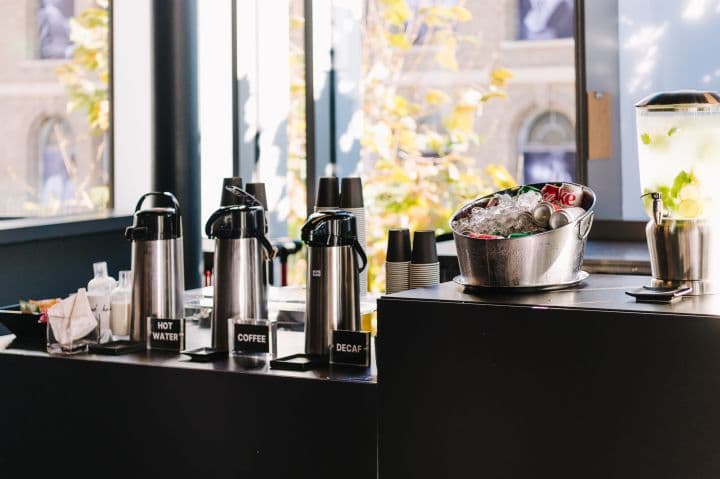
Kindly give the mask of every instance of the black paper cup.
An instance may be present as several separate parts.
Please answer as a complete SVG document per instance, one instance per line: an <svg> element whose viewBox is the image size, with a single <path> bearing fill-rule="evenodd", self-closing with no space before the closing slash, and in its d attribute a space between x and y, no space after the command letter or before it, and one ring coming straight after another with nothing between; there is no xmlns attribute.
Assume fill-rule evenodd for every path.
<svg viewBox="0 0 720 479"><path fill-rule="evenodd" d="M235 186L242 189L243 185L242 178L240 177L228 177L223 179L223 183L222 190L220 206L227 206L239 204L241 203L241 199L226 189L226 186Z"/></svg>
<svg viewBox="0 0 720 479"><path fill-rule="evenodd" d="M410 261L412 252L411 248L410 233L408 229L390 229L388 232L388 241L386 255L386 262L405 262Z"/></svg>
<svg viewBox="0 0 720 479"><path fill-rule="evenodd" d="M268 211L268 206L267 202L265 184L263 183L246 183L245 191L254 197L259 200L262 205L264 210Z"/></svg>
<svg viewBox="0 0 720 479"><path fill-rule="evenodd" d="M340 203L340 195L339 182L337 177L321 177L319 180L315 204L315 209L327 209L331 208L335 209L339 207Z"/></svg>
<svg viewBox="0 0 720 479"><path fill-rule="evenodd" d="M364 207L362 184L361 177L347 177L342 179L341 184L340 204L340 208L360 208Z"/></svg>
<svg viewBox="0 0 720 479"><path fill-rule="evenodd" d="M411 257L411 262L415 264L421 264L438 263L438 258L436 244L436 240L434 231L428 230L415 231L413 239L413 245Z"/></svg>

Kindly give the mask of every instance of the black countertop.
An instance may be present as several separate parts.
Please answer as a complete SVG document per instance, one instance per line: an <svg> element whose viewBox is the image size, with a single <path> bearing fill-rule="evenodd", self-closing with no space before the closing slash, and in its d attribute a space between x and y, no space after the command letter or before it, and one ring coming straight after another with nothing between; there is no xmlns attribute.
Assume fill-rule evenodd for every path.
<svg viewBox="0 0 720 479"><path fill-rule="evenodd" d="M80 354L68 356L54 356L44 352L21 349L13 349L12 344L10 349L4 350L1 354L74 361L79 361L145 367L172 368L189 371L203 371L217 373L230 373L249 374L279 378L283 377L295 379L335 381L371 385L376 384L377 378L374 360L371 369L346 368L328 365L312 371L294 371L271 369L267 361L257 361L243 357L230 357L210 362L193 361L188 356L165 351L151 350L143 352L121 355ZM295 331L278 327L278 357L304 352L304 335L302 331ZM200 327L189 321L186 327L187 350L210 345L210 329Z"/></svg>
<svg viewBox="0 0 720 479"><path fill-rule="evenodd" d="M73 477L298 477L366 479L377 475L377 385L375 369L355 370L328 366L314 371L300 372L269 369L268 364L252 365L243 359L229 358L201 364L178 354L156 351L118 356L86 354L71 356L52 356L44 352L10 349L0 354L0 376L2 383L0 398L0 477L49 477L61 470L72 470ZM303 351L303 332L282 330L278 334L279 355ZM209 331L190 324L187 329L188 349L209 344Z"/></svg>
<svg viewBox="0 0 720 479"><path fill-rule="evenodd" d="M410 290L385 296L381 300L441 301L538 308L552 308L594 310L613 312L625 312L648 313L659 315L690 316L720 316L720 295L686 296L679 301L671 304L642 303L625 294L627 290L639 288L649 283L650 278L646 276L598 274L592 274L578 287L562 290L532 293L512 294L478 290L466 291L464 287L453 282L446 282L434 287Z"/></svg>

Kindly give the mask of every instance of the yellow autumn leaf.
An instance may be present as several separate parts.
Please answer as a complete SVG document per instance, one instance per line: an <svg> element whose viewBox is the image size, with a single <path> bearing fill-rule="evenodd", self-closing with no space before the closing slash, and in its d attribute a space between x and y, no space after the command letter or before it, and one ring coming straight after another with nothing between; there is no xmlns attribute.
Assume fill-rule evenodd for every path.
<svg viewBox="0 0 720 479"><path fill-rule="evenodd" d="M458 71L459 67L456 56L456 52L455 48L449 48L444 46L435 56L437 63L443 67L453 71Z"/></svg>
<svg viewBox="0 0 720 479"><path fill-rule="evenodd" d="M411 152L415 150L415 139L416 135L414 131L405 129L400 131L398 137L398 142L401 149L408 152Z"/></svg>
<svg viewBox="0 0 720 479"><path fill-rule="evenodd" d="M489 164L486 169L486 173L490 178L495 186L499 189L503 189L510 188L517 186L517 182L503 165L493 164Z"/></svg>
<svg viewBox="0 0 720 479"><path fill-rule="evenodd" d="M395 0L390 2L383 2L387 5L382 14L385 20L394 25L401 26L408 20L411 15L411 11L405 0Z"/></svg>
<svg viewBox="0 0 720 479"><path fill-rule="evenodd" d="M435 89L431 89L426 93L425 98L425 102L431 105L437 105L449 102L451 97L441 90Z"/></svg>
<svg viewBox="0 0 720 479"><path fill-rule="evenodd" d="M389 45L400 50L406 50L410 48L411 44L404 33L387 33L386 35Z"/></svg>
<svg viewBox="0 0 720 479"><path fill-rule="evenodd" d="M472 14L467 8L460 6L454 6L449 9L452 16L456 21L461 22L466 22L472 19Z"/></svg>
<svg viewBox="0 0 720 479"><path fill-rule="evenodd" d="M508 80L513 77L512 73L508 70L503 68L493 69L490 76L491 78L491 85L500 88L504 88Z"/></svg>
<svg viewBox="0 0 720 479"><path fill-rule="evenodd" d="M505 91L501 90L493 90L488 92L487 92L482 95L481 100L482 102L486 102L490 100L491 99L496 98L507 99L507 94Z"/></svg>
<svg viewBox="0 0 720 479"><path fill-rule="evenodd" d="M304 81L295 81L291 83L290 88L290 92L292 96L303 95L305 90L305 85Z"/></svg>
<svg viewBox="0 0 720 479"><path fill-rule="evenodd" d="M434 7L427 7L421 8L419 12L422 16L424 23L429 26L439 26L445 23L447 15L443 7L432 6Z"/></svg>
<svg viewBox="0 0 720 479"><path fill-rule="evenodd" d="M473 130L475 113L475 107L467 105L457 105L453 112L445 121L445 127L449 130L457 130L469 132Z"/></svg>
<svg viewBox="0 0 720 479"><path fill-rule="evenodd" d="M393 114L401 117L406 116L410 113L410 104L407 99L399 95L395 95L392 99L391 103L390 112Z"/></svg>
<svg viewBox="0 0 720 479"><path fill-rule="evenodd" d="M303 17L296 15L292 15L290 19L290 26L291 30L297 30L303 28L305 24L305 20Z"/></svg>
<svg viewBox="0 0 720 479"><path fill-rule="evenodd" d="M427 139L426 146L428 150L433 151L440 154L444 151L445 144L445 140L442 136L434 132L427 135Z"/></svg>

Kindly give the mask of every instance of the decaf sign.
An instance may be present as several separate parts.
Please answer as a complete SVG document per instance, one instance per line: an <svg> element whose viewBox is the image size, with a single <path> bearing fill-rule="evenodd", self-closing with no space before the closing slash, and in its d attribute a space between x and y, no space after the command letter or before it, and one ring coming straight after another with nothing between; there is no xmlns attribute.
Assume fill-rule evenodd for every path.
<svg viewBox="0 0 720 479"><path fill-rule="evenodd" d="M148 349L160 349L165 350L180 351L185 349L184 323L184 319L173 319L150 317L148 320L148 326L147 345Z"/></svg>
<svg viewBox="0 0 720 479"><path fill-rule="evenodd" d="M332 336L332 343L330 346L330 363L352 366L365 367L370 367L370 357L371 353L370 346L370 333L363 331L356 331L334 330Z"/></svg>

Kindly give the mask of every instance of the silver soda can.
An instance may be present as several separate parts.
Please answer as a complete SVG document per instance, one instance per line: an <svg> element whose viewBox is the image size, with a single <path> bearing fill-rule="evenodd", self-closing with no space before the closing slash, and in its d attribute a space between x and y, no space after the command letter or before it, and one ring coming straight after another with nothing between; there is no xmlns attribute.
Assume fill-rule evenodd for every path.
<svg viewBox="0 0 720 479"><path fill-rule="evenodd" d="M550 228L555 229L566 225L572 222L581 216L585 213L584 209L580 207L574 207L568 208L560 209L552 213L549 219L549 224Z"/></svg>
<svg viewBox="0 0 720 479"><path fill-rule="evenodd" d="M563 183L559 190L559 201L564 208L573 207L577 207L581 206L583 198L583 188L579 185L573 184Z"/></svg>
<svg viewBox="0 0 720 479"><path fill-rule="evenodd" d="M559 207L554 204L550 202L544 201L540 201L537 205L532 211L533 221L537 226L546 227L548 226L550 217Z"/></svg>

